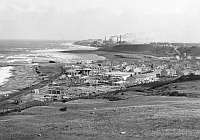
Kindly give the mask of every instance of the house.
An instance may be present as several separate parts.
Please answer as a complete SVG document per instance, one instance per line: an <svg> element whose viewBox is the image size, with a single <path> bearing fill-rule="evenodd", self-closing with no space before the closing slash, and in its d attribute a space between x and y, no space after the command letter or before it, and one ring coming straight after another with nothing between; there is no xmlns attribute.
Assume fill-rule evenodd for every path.
<svg viewBox="0 0 200 140"><path fill-rule="evenodd" d="M178 55L175 56L177 60L181 60L181 57Z"/></svg>
<svg viewBox="0 0 200 140"><path fill-rule="evenodd" d="M189 75L196 72L192 71L194 70L188 69L186 69L182 71L183 75Z"/></svg>
<svg viewBox="0 0 200 140"><path fill-rule="evenodd" d="M79 75L79 72L75 70L71 69L70 70L66 70L65 73L68 77L71 77Z"/></svg>
<svg viewBox="0 0 200 140"><path fill-rule="evenodd" d="M89 72L93 69L85 68L83 69L75 69L76 72L80 75L85 75L87 76L91 73Z"/></svg>
<svg viewBox="0 0 200 140"><path fill-rule="evenodd" d="M118 81L113 83L118 86L125 87L126 85L130 85L125 81Z"/></svg>
<svg viewBox="0 0 200 140"><path fill-rule="evenodd" d="M172 77L177 76L177 73L175 69L171 68L169 69L167 69L168 75Z"/></svg>
<svg viewBox="0 0 200 140"><path fill-rule="evenodd" d="M90 85L97 85L99 81L97 78L93 77L89 77L85 78L84 84L85 83L86 83Z"/></svg>
<svg viewBox="0 0 200 140"><path fill-rule="evenodd" d="M160 72L160 76L163 77L167 77L171 76L172 77L177 76L177 71L175 69L169 68L171 69L162 69Z"/></svg>
<svg viewBox="0 0 200 140"><path fill-rule="evenodd" d="M50 98L54 100L58 100L62 99L62 97L64 94L64 89L63 89L59 87L49 87L47 95L46 93L44 97Z"/></svg>
<svg viewBox="0 0 200 140"><path fill-rule="evenodd" d="M156 72L152 72L152 73L143 74L137 75L132 75L126 79L126 81L128 85L132 85L146 83L157 81L158 81L159 78L157 78L157 73Z"/></svg>
<svg viewBox="0 0 200 140"><path fill-rule="evenodd" d="M200 75L200 70L196 70L195 73L195 75Z"/></svg>
<svg viewBox="0 0 200 140"><path fill-rule="evenodd" d="M132 76L131 76L127 78L126 81L127 85L134 85L138 82L136 82L136 77Z"/></svg>
<svg viewBox="0 0 200 140"><path fill-rule="evenodd" d="M129 65L125 67L125 71L130 72L131 72L137 67L134 65Z"/></svg>
<svg viewBox="0 0 200 140"><path fill-rule="evenodd" d="M137 74L141 74L142 72L142 68L138 67L134 69L133 72Z"/></svg>
<svg viewBox="0 0 200 140"><path fill-rule="evenodd" d="M134 75L134 73L128 72L112 71L114 72L108 72L104 74L114 77L120 77L124 80L126 80L129 76Z"/></svg>

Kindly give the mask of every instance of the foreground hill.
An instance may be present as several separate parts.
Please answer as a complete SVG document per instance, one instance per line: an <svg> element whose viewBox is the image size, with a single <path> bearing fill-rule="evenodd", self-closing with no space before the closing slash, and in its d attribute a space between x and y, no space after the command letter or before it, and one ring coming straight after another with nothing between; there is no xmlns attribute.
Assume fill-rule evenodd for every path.
<svg viewBox="0 0 200 140"><path fill-rule="evenodd" d="M87 139L96 140L131 140L135 139L154 140L167 139L171 140L180 139L186 140L193 139L200 139L200 122L199 124L200 114L199 107L200 109L199 98L172 97L140 96L133 92L129 93L124 93L128 99L114 102L99 99L95 100L81 100L64 103L55 103L49 106L37 107L31 108L21 112L7 116L0 116L0 139L5 140L9 140L13 139L18 140L64 140L68 139L73 140L89 140ZM60 111L62 107L67 107L67 111Z"/></svg>
<svg viewBox="0 0 200 140"><path fill-rule="evenodd" d="M186 53L193 56L200 56L200 46L194 46L190 47L186 46L188 47L183 46L181 47L180 47L176 50L180 50L179 51L181 54Z"/></svg>

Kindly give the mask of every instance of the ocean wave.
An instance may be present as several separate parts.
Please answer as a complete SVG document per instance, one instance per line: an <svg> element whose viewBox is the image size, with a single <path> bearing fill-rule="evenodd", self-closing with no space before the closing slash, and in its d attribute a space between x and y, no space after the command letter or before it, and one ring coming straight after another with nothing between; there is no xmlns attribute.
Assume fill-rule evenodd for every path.
<svg viewBox="0 0 200 140"><path fill-rule="evenodd" d="M69 49L70 50L97 50L99 48L95 47L87 46L78 45L74 45L74 44L70 46Z"/></svg>
<svg viewBox="0 0 200 140"><path fill-rule="evenodd" d="M1 91L0 89L0 95L4 95L11 94L18 91L18 90L5 91Z"/></svg>
<svg viewBox="0 0 200 140"><path fill-rule="evenodd" d="M15 50L25 51L26 52L30 51L30 48L15 48Z"/></svg>
<svg viewBox="0 0 200 140"><path fill-rule="evenodd" d="M21 54L19 55L7 56L5 60L7 63L13 63L17 62L22 63L29 63L33 60L31 59L33 58L29 57L29 54Z"/></svg>
<svg viewBox="0 0 200 140"><path fill-rule="evenodd" d="M1 72L0 81L0 86L6 83L12 75L11 69L12 71L13 67L9 66L7 67L0 67L0 74Z"/></svg>
<svg viewBox="0 0 200 140"><path fill-rule="evenodd" d="M32 50L28 53L26 53L14 55L7 56L5 59L5 62L10 64L14 63L25 64L29 64L33 62L47 62L50 60L57 61L55 62L69 63L77 61L84 61L91 60L103 59L103 58L97 55L91 54L78 54L66 53L62 53L62 51L77 50L93 50L98 49L94 47L75 45L70 44L72 43L66 43L70 46L58 48L44 48L42 49Z"/></svg>
<svg viewBox="0 0 200 140"><path fill-rule="evenodd" d="M74 44L72 43L62 43L59 45L64 46L70 46Z"/></svg>
<svg viewBox="0 0 200 140"><path fill-rule="evenodd" d="M6 59L26 59L28 55L21 54L19 55L15 55L6 57Z"/></svg>
<svg viewBox="0 0 200 140"><path fill-rule="evenodd" d="M41 49L37 50L33 50L30 52L35 53L43 53L54 52L65 51L65 49Z"/></svg>
<svg viewBox="0 0 200 140"><path fill-rule="evenodd" d="M0 59L2 59L6 57L4 55L0 55Z"/></svg>
<svg viewBox="0 0 200 140"><path fill-rule="evenodd" d="M48 52L46 53L51 52L58 52L65 51L80 50L95 50L99 48L87 46L77 45L75 45L71 43L62 43L61 46L66 46L61 48L55 48L57 49L53 48L47 48L43 49L33 50L30 52L35 53L45 53Z"/></svg>
<svg viewBox="0 0 200 140"><path fill-rule="evenodd" d="M28 62L26 63L31 63L32 61L32 59L30 58L27 58L23 59L15 59L5 61L8 63L13 63L18 62L19 64L19 62L23 63Z"/></svg>

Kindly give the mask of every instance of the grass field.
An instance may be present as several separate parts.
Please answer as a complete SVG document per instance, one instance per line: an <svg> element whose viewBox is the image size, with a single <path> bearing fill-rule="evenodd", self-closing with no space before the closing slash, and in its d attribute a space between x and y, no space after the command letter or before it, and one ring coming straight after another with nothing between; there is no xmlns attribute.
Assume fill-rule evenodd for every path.
<svg viewBox="0 0 200 140"><path fill-rule="evenodd" d="M140 139L194 139L200 139L200 99L196 98L176 97L146 96L139 95L130 91L123 95L128 99L124 100L114 101L113 102L101 99L79 100L73 101L66 103L54 103L49 106L37 107L31 108L19 113L10 114L9 116L0 116L0 139L5 140L13 139L18 140L36 140L55 140L78 139L82 140L86 139L107 140L117 139L115 140ZM66 111L61 111L59 110L64 107L68 107Z"/></svg>
<svg viewBox="0 0 200 140"><path fill-rule="evenodd" d="M177 83L173 83L159 87L153 90L153 93L157 93L154 95L168 95L168 93L173 93L171 92L177 93L177 94L178 97L178 94L181 96L194 97L199 98L200 96L200 90L199 86L200 82L199 80L195 80L193 81L189 81ZM170 95L172 96L176 96L176 95Z"/></svg>

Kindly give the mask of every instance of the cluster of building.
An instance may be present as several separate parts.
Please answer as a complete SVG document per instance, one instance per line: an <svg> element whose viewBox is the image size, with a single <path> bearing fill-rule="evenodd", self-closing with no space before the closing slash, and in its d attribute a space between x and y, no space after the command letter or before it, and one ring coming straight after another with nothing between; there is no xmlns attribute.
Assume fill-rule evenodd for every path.
<svg viewBox="0 0 200 140"><path fill-rule="evenodd" d="M128 42L124 40L126 39L125 38L129 35L128 34L124 34L122 35L114 35L108 36L103 39L89 39L75 42L74 44L79 45L87 46L100 47L110 47L120 44L125 44Z"/></svg>
<svg viewBox="0 0 200 140"><path fill-rule="evenodd" d="M200 75L200 62L192 59L184 59L184 61L180 61L180 60L176 55L173 59L165 60L147 61L142 59L127 61L129 60L104 60L96 62L83 62L85 63L80 62L72 64L66 64L63 68L63 73L60 77L53 81L44 89L45 93L41 89L40 93L44 93L43 97L46 99L50 98L50 99L54 98L58 100L62 99L73 98L81 96L92 96L111 91L132 86L149 83L158 82L164 79L169 78L167 79L179 77L183 75L190 75L188 74ZM98 44L99 43L108 43L106 39L104 40L90 40L89 44L94 43ZM162 45L166 47L172 46L172 44L166 43L162 44L156 43L155 45ZM117 43L121 40L117 36ZM185 53L184 55L185 58L188 57ZM40 95L37 90L36 95ZM84 43L88 43L87 41Z"/></svg>

